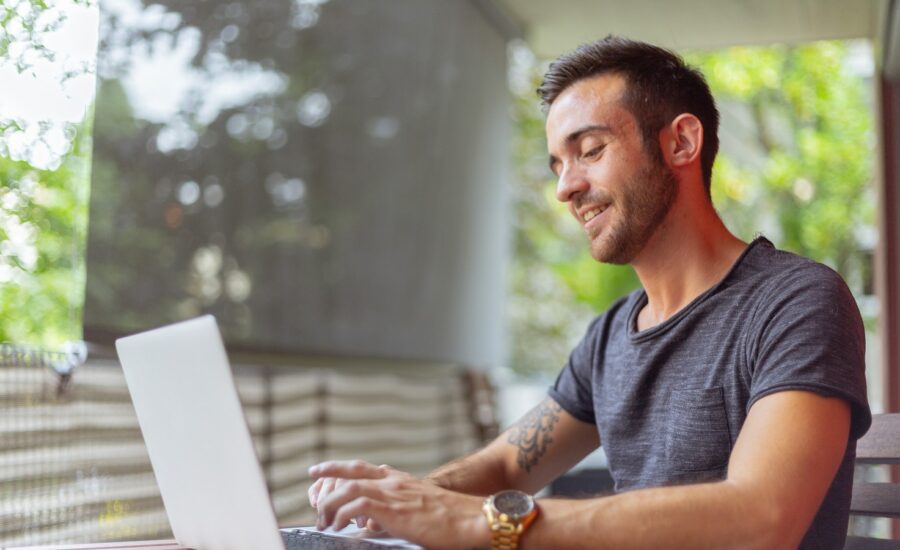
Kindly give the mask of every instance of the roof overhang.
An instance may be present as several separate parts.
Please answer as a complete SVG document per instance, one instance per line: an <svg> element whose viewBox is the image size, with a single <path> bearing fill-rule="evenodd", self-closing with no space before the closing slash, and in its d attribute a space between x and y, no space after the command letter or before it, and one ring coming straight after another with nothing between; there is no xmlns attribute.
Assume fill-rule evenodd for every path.
<svg viewBox="0 0 900 550"><path fill-rule="evenodd" d="M735 45L782 43L793 44L820 40L861 38L878 39L886 32L890 0L544 0L496 0L520 24L529 45L540 57L553 58L581 44L611 34L642 40L674 49L712 49Z"/></svg>

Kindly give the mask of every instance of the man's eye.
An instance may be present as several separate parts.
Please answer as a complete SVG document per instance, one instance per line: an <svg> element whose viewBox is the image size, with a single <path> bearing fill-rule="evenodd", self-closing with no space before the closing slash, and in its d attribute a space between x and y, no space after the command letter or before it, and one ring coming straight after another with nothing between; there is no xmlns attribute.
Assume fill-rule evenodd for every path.
<svg viewBox="0 0 900 550"><path fill-rule="evenodd" d="M599 146L594 148L587 151L583 156L586 158L593 158L597 156L602 152L603 148L603 146Z"/></svg>

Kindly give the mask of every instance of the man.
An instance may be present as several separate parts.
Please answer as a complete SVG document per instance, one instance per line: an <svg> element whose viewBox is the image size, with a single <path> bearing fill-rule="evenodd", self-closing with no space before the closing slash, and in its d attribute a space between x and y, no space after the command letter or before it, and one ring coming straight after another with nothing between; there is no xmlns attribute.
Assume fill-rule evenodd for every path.
<svg viewBox="0 0 900 550"><path fill-rule="evenodd" d="M855 444L871 423L865 390L863 325L853 299L840 277L825 266L776 249L761 236L748 245L731 234L716 214L709 195L712 165L717 151L718 112L703 77L670 51L610 36L558 59L550 68L539 91L547 108L546 129L551 168L558 178L557 195L583 227L595 260L632 265L644 288L620 300L592 323L543 402L486 448L442 467L422 481L390 468L358 462L331 462L312 466L311 503L318 509L320 526L343 527L355 518L431 548L588 548L842 548L846 531ZM586 500L543 499L534 504L521 493L501 493L483 507L483 497L509 489L534 493L603 443L617 494Z"/></svg>

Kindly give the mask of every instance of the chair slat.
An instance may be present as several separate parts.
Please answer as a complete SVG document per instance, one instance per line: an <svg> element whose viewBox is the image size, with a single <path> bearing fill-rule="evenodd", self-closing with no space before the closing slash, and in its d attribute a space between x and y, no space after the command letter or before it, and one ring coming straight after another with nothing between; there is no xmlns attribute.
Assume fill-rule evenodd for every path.
<svg viewBox="0 0 900 550"><path fill-rule="evenodd" d="M861 464L900 464L900 413L886 414L874 415L872 425L868 432L858 441L856 463Z"/></svg>
<svg viewBox="0 0 900 550"><path fill-rule="evenodd" d="M900 517L900 484L884 483L860 483L854 485L850 509L851 513L859 515L870 515L882 517Z"/></svg>
<svg viewBox="0 0 900 550"><path fill-rule="evenodd" d="M844 550L900 550L900 541L896 540L879 539L864 537L849 536L846 540Z"/></svg>

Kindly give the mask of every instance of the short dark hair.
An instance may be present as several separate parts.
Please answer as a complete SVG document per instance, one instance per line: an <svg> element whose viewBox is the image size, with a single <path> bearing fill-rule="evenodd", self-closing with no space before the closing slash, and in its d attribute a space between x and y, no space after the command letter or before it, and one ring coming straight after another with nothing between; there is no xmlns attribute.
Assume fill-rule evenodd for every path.
<svg viewBox="0 0 900 550"><path fill-rule="evenodd" d="M699 71L687 65L680 56L666 49L646 43L610 35L601 40L579 46L576 50L560 57L550 65L537 92L547 109L563 91L580 80L608 73L622 75L626 82L626 91L623 100L625 106L637 120L645 148L657 159L661 158L661 152L657 146L659 131L681 113L691 113L699 119L704 129L704 141L701 152L701 169L706 191L710 193L712 166L718 150L718 136L719 114L707 83Z"/></svg>

